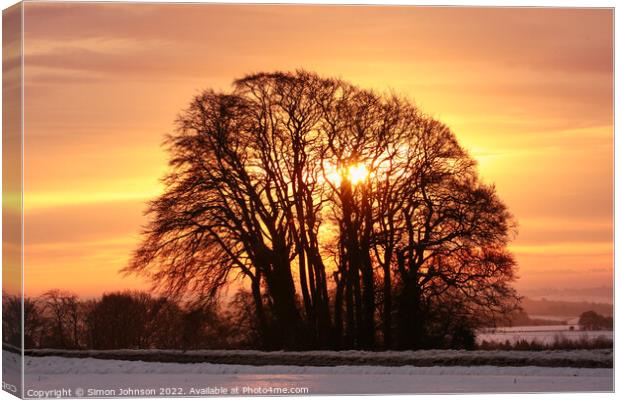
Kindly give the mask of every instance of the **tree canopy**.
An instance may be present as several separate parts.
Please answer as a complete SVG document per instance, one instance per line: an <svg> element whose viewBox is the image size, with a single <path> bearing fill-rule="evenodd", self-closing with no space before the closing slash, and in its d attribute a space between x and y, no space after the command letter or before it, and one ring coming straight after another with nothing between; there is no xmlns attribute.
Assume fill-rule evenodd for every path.
<svg viewBox="0 0 620 400"><path fill-rule="evenodd" d="M179 115L174 132L164 142L171 156L163 194L148 205L149 223L143 233L143 240L125 271L149 276L156 287L171 296L202 304L218 301L226 288L251 292L253 312L263 348L311 349L318 348L415 348L469 345L476 323L515 306L516 295L509 282L514 278L515 262L506 245L515 233L514 219L493 188L479 179L475 161L460 145L450 128L425 114L404 97L362 89L340 79L325 78L306 71L255 74L235 81L231 92L204 91Z"/></svg>

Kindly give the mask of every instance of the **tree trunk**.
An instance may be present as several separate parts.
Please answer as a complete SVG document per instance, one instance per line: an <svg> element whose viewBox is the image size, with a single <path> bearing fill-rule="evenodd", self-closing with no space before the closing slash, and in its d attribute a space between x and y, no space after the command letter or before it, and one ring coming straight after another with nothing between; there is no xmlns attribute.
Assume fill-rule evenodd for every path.
<svg viewBox="0 0 620 400"><path fill-rule="evenodd" d="M274 325L274 330L280 341L281 347L285 349L296 350L304 349L308 347L308 333L302 321L296 302L294 282L290 270L282 263L284 258L289 258L286 254L280 254L280 263L274 263L273 269L266 277L266 281L269 288L269 293L273 301Z"/></svg>
<svg viewBox="0 0 620 400"><path fill-rule="evenodd" d="M383 266L383 335L384 349L392 349L392 326L391 328L392 320L392 296L390 263L391 257L391 250L387 249L385 255L385 262Z"/></svg>
<svg viewBox="0 0 620 400"><path fill-rule="evenodd" d="M404 284L403 289L399 297L398 318L398 342L400 350L411 349L419 349L424 347L424 337L423 332L424 320L421 305L421 293L414 279L408 279Z"/></svg>
<svg viewBox="0 0 620 400"><path fill-rule="evenodd" d="M270 339L270 331L267 320L265 315L261 292L260 291L260 273L256 273L258 274L252 278L251 287L255 308L256 313L259 325L259 331L261 336L262 346L267 349L271 349L273 345L272 341Z"/></svg>
<svg viewBox="0 0 620 400"><path fill-rule="evenodd" d="M363 295L363 305L361 347L370 350L375 348L375 323L374 319L375 305L375 295L374 278L371 259L370 260L369 247L364 246L363 253L362 271Z"/></svg>

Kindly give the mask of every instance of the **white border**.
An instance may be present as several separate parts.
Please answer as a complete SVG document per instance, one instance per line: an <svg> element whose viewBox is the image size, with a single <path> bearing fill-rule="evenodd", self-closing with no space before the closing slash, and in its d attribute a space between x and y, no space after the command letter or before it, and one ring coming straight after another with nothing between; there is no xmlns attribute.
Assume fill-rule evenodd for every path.
<svg viewBox="0 0 620 400"><path fill-rule="evenodd" d="M328 1L324 0L295 0L295 4L344 5L352 5L443 6L496 7L570 7L593 8L615 8L617 2L608 0L544 0L540 1L526 0L472 0L428 1L392 0L385 1L351 0ZM613 398L615 394L601 393L554 393L552 394L481 394L447 395L400 395L395 397L401 398L408 397L419 399L462 399L469 400L492 397L496 399L516 400L525 398L542 399L573 400L586 398L595 400ZM615 229L620 219L615 212L619 201L615 195L616 179L620 168L615 161L615 155L620 147L619 143L615 139L615 124L617 113L615 98L615 78L614 80L614 289L618 283L618 278L615 272L618 256L615 245ZM228 3L241 4L292 4L292 1L275 0L267 1L248 0L210 1L205 2L192 0L176 1L137 0L132 3L207 3L224 4ZM619 33L615 30L615 16L614 14L614 79L618 61L618 55L615 49ZM22 59L22 107L21 111L22 123L22 130L24 128L24 64ZM367 396L312 396L313 399L362 398ZM2 10L18 2L13 0L0 0ZM0 390L0 400L16 398L5 392ZM22 55L23 53L24 11L22 7ZM22 134L22 164L24 160L24 138ZM615 383L620 375L616 367L614 371ZM22 211L22 248L24 244L23 215ZM77 2L76 0L54 1L46 2ZM614 357L614 365L618 365L617 353ZM22 269L22 294L24 287L24 278ZM614 344L618 338L617 331L614 336ZM376 396L383 399L395 396ZM614 304L618 299L614 290ZM22 191L24 188L22 165ZM104 2L122 2L113 0ZM0 225L3 220L0 213ZM25 2L40 2L31 0ZM22 195L22 210L24 200ZM23 326L22 328L22 343L23 341ZM239 400L244 397L234 397ZM0 141L0 155L2 145ZM22 377L22 391L24 382ZM290 398L304 398L291 396ZM615 312L614 319L618 316ZM22 264L24 259L22 254Z"/></svg>

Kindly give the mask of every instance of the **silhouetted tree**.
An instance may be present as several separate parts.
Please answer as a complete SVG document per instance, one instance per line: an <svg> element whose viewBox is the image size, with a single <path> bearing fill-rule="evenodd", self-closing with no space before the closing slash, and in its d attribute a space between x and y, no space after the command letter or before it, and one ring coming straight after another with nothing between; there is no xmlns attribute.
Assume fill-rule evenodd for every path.
<svg viewBox="0 0 620 400"><path fill-rule="evenodd" d="M252 294L246 290L239 290L233 297L232 301L227 306L229 312L230 318L223 322L234 326L233 333L234 337L233 343L238 347L245 348L265 348L266 346L262 341L265 337L262 335L260 322L253 310L253 301Z"/></svg>
<svg viewBox="0 0 620 400"><path fill-rule="evenodd" d="M48 319L49 329L47 329L48 334L44 337L42 345L46 347L59 348L80 348L80 341L81 319L79 302L76 295L71 293L58 290L52 290L45 293L41 298L41 309Z"/></svg>
<svg viewBox="0 0 620 400"><path fill-rule="evenodd" d="M150 340L149 325L152 314L152 300L148 294L142 293L122 292L124 293L112 293L104 294L100 300L94 304L87 318L91 348L97 349L150 348Z"/></svg>
<svg viewBox="0 0 620 400"><path fill-rule="evenodd" d="M613 330L613 317L606 317L597 313L593 311L586 311L580 315L578 324L582 330Z"/></svg>
<svg viewBox="0 0 620 400"><path fill-rule="evenodd" d="M32 348L38 346L44 330L45 321L39 309L37 300L29 297L23 298L23 309L22 306L22 300L21 296L11 295L3 292L2 304L3 342L21 348L22 319L23 314L24 340L24 348Z"/></svg>
<svg viewBox="0 0 620 400"><path fill-rule="evenodd" d="M182 338L179 332L183 330L185 322L184 317L184 310L176 303L165 298L162 297L158 298L149 298L145 300L147 312L146 327L146 337L143 345L150 348L166 349L182 347ZM198 335L199 331L194 334Z"/></svg>
<svg viewBox="0 0 620 400"><path fill-rule="evenodd" d="M3 291L2 304L2 328L3 343L7 343L18 348L22 346L21 330L22 322L22 303L21 296L9 295Z"/></svg>
<svg viewBox="0 0 620 400"><path fill-rule="evenodd" d="M165 193L149 205L150 222L144 233L144 239L125 272L149 275L157 287L176 299L184 298L206 304L218 301L220 291L239 278L248 283L255 320L264 348L377 348L379 336L384 347L415 348L432 344L432 327L446 300L460 317L450 328L466 348L471 343L467 333L479 314L506 312L516 295L510 287L515 263L506 246L514 230L514 220L491 186L478 180L475 161L459 146L450 128L423 114L409 102L395 95L383 96L336 79L326 79L301 70L295 73L255 74L236 81L232 93L203 92L178 118L176 132L166 139L171 158Z"/></svg>

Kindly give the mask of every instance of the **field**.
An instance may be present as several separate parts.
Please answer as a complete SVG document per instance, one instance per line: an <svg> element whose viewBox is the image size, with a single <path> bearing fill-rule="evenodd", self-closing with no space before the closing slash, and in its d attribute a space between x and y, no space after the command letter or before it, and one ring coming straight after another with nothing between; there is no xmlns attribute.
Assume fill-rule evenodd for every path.
<svg viewBox="0 0 620 400"><path fill-rule="evenodd" d="M548 345L558 341L590 342L594 340L601 339L613 341L613 331L580 331L578 325L552 325L548 326L528 326L508 327L482 330L477 334L476 340L479 345L485 342L504 343L507 341L513 344L520 341L535 342Z"/></svg>
<svg viewBox="0 0 620 400"><path fill-rule="evenodd" d="M307 394L370 394L527 392L613 391L613 348L531 351L505 350L435 350L374 352L356 351L265 352L248 350L114 350L104 351L39 349L26 351L25 363L26 375L25 381L26 397L57 397L59 388L69 388L74 392L59 394L63 397L84 394L91 397L180 396L203 396L225 394L256 395ZM570 329L568 325L500 328L478 332L477 342L516 343L523 340L549 344L560 338L582 344L602 337L612 342L612 331L585 332ZM5 375L11 358L18 359L13 352L3 351Z"/></svg>
<svg viewBox="0 0 620 400"><path fill-rule="evenodd" d="M137 396L141 394L203 396L224 390L230 392L238 388L240 395L259 394L352 394L496 392L585 391L611 391L613 387L612 350L582 350L533 352L517 351L465 351L443 350L399 352L320 352L298 353L292 352L218 351L177 352L171 351L125 351L118 352L74 352L63 357L39 354L25 357L26 379L26 397L53 396L58 387L89 392L94 396ZM155 358L179 358L182 362L137 361L147 357ZM130 358L134 360L92 358L106 356ZM255 365L242 365L238 362L253 360ZM198 361L202 358L220 362ZM181 358L181 354L194 359Z"/></svg>

